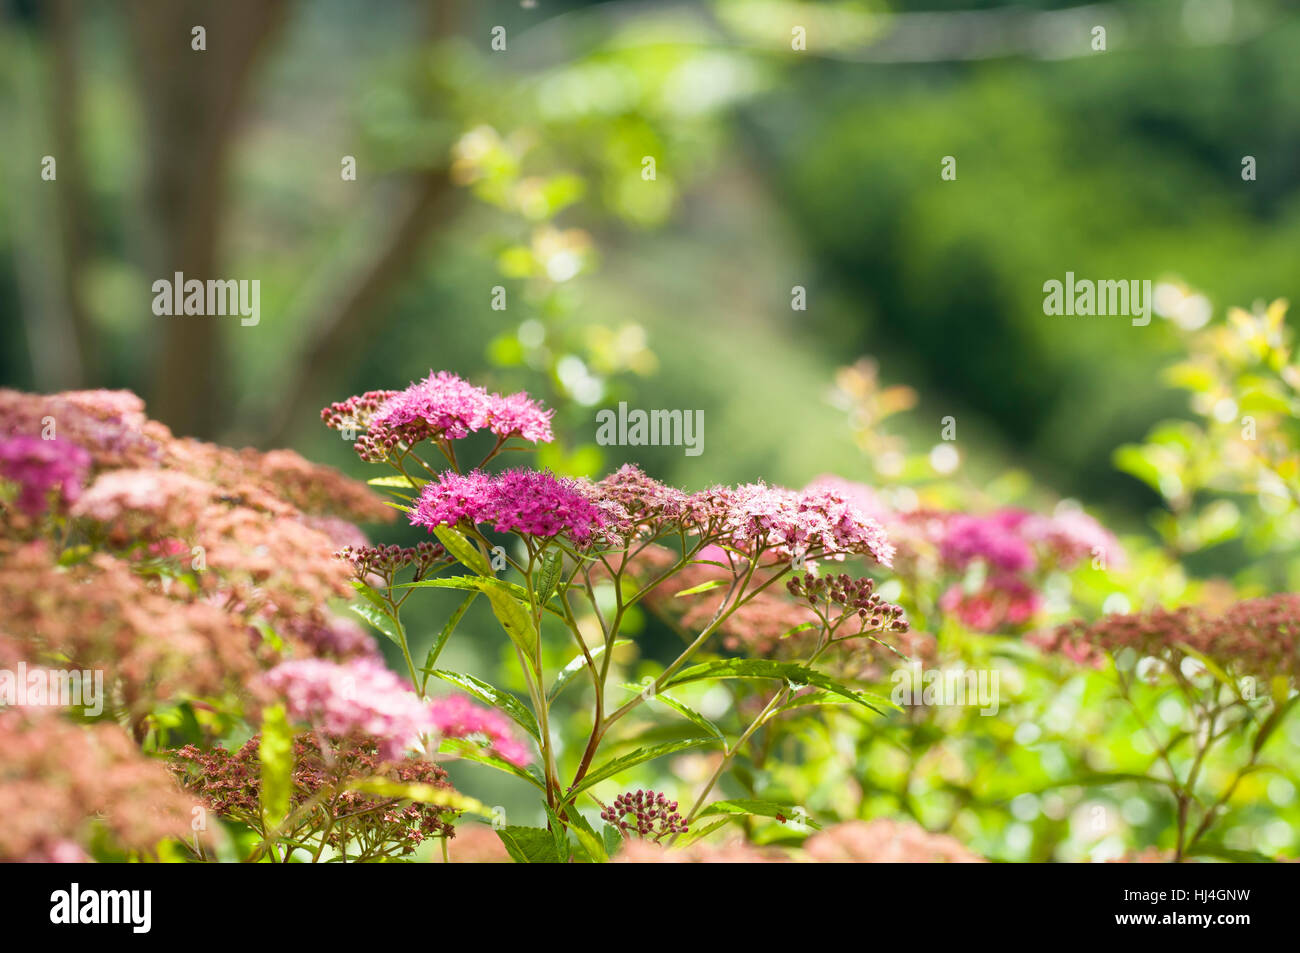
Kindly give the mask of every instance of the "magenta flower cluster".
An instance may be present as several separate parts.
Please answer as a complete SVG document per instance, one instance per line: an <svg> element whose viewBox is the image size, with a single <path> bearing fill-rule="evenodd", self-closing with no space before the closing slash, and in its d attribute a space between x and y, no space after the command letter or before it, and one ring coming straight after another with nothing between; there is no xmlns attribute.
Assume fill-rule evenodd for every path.
<svg viewBox="0 0 1300 953"><path fill-rule="evenodd" d="M489 392L449 372L435 372L392 396L379 408L370 421L370 429L407 433L413 429L428 430L426 436L436 439L461 439L486 428L501 439L517 436L535 443L552 441L553 437L550 421L553 411L543 409L523 392L505 396Z"/></svg>
<svg viewBox="0 0 1300 953"><path fill-rule="evenodd" d="M478 471L467 474L445 472L424 487L411 515L411 523L431 530L436 526L453 526L462 521L471 524L490 524L497 532L511 532L541 537L565 536L581 546L589 544L605 522L600 509L575 481L559 479L549 472L519 469L492 475Z"/></svg>
<svg viewBox="0 0 1300 953"><path fill-rule="evenodd" d="M523 766L531 762L531 756L526 746L515 737L508 719L498 711L476 705L462 696L452 695L433 700L429 707L433 731L442 737L464 738L477 735L487 740L495 752L504 760L517 766Z"/></svg>
<svg viewBox="0 0 1300 953"><path fill-rule="evenodd" d="M91 457L82 447L65 440L17 435L0 439L0 477L18 484L19 492L16 502L18 509L31 516L40 516L48 507L51 491L57 490L65 503L73 502L78 498L91 463Z"/></svg>

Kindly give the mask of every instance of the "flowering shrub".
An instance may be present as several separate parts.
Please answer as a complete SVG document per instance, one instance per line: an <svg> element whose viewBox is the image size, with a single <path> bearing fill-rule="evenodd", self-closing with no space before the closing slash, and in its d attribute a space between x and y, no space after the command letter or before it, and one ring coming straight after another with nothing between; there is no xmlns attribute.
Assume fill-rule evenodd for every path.
<svg viewBox="0 0 1300 953"><path fill-rule="evenodd" d="M525 393L497 394L440 370L402 390L371 391L325 407L321 419L381 473L364 485L288 451L236 451L171 435L130 394L99 391L42 396L0 391L0 705L2 860L150 859L315 862L431 859L543 862L966 862L994 859L1274 858L1286 844L1249 835L1269 818L1258 779L1288 756L1277 738L1293 738L1300 603L1277 582L1276 556L1294 549L1293 367L1277 307L1197 334L1176 382L1193 387L1206 424L1158 427L1148 444L1120 449L1118 463L1157 486L1170 506L1156 521L1162 544L1117 536L1071 501L1051 502L1021 481L966 482L887 431L883 422L910 404L905 389L880 389L869 363L840 372L837 400L851 413L867 460L857 481L827 475L798 490L756 483L688 490L665 485L630 463L603 477L574 477L498 459L554 442L553 412ZM1231 536L1254 540L1260 555L1238 582L1194 580L1179 559ZM483 801L512 786L531 791L535 806L512 817ZM369 540L399 515L429 539L408 546ZM1248 411L1259 448L1237 448L1223 401ZM496 675L459 665L468 647L504 652ZM648 619L675 641L650 648Z"/></svg>

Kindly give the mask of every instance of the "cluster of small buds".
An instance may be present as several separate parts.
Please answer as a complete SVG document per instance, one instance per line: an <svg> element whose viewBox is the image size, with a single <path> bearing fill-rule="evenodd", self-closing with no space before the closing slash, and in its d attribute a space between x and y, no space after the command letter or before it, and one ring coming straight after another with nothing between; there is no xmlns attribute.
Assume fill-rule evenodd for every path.
<svg viewBox="0 0 1300 953"><path fill-rule="evenodd" d="M342 432L349 431L365 431L376 412L391 398L401 392L392 390L378 390L369 392L330 404L321 411L322 420L328 428ZM358 432L353 448L364 462L382 462L388 458L398 441L391 434Z"/></svg>
<svg viewBox="0 0 1300 953"><path fill-rule="evenodd" d="M401 547L396 545L358 546L347 546L337 552L338 556L351 562L359 579L365 580L372 575L379 576L386 585L391 585L398 572L408 566L415 566L413 581L419 581L427 575L431 568L450 559L442 545L430 542L419 542L415 547Z"/></svg>
<svg viewBox="0 0 1300 953"><path fill-rule="evenodd" d="M845 616L856 613L865 629L905 632L909 626L901 607L888 603L874 592L875 581L869 577L853 578L846 574L819 576L807 570L802 576L796 574L787 583L787 589L794 598L806 600L811 607L823 603L843 609Z"/></svg>
<svg viewBox="0 0 1300 953"><path fill-rule="evenodd" d="M602 811L601 817L625 835L632 834L657 841L667 835L685 833L689 828L678 811L678 803L667 799L664 794L649 790L638 790L618 795L611 806Z"/></svg>

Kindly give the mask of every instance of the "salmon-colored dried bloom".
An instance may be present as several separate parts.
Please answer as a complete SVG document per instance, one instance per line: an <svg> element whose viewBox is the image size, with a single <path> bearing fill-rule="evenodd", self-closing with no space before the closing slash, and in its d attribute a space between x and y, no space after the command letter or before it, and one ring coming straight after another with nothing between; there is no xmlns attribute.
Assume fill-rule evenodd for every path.
<svg viewBox="0 0 1300 953"><path fill-rule="evenodd" d="M76 726L47 711L32 709L0 710L0 815L0 862L85 859L77 845L89 843L94 829L106 830L112 843L121 848L150 852L165 838L190 836L190 805L161 764L144 756L121 728L110 724Z"/></svg>
<svg viewBox="0 0 1300 953"><path fill-rule="evenodd" d="M759 848L740 839L719 845L698 841L682 848L668 847L649 840L630 839L612 860L617 863L789 863L792 859L786 852L773 848Z"/></svg>
<svg viewBox="0 0 1300 953"><path fill-rule="evenodd" d="M912 863L979 863L985 861L949 835L931 833L913 822L882 818L869 821L852 821L834 825L813 835L805 843L803 849L811 859L822 862Z"/></svg>
<svg viewBox="0 0 1300 953"><path fill-rule="evenodd" d="M30 662L53 656L78 669L101 669L128 712L138 715L157 701L187 694L218 695L241 684L259 666L256 654L260 640L249 626L212 605L164 596L158 587L132 572L125 563L99 552L81 564L60 568L48 545L37 542L7 551L0 546L0 604L6 609L0 621L0 634L17 646Z"/></svg>
<svg viewBox="0 0 1300 953"><path fill-rule="evenodd" d="M1185 606L1173 609L1158 608L1142 613L1109 615L1093 623L1073 621L1032 639L1047 650L1058 651L1079 662L1101 665L1106 653L1129 648L1144 656L1168 658L1182 653L1183 645L1235 673L1259 675L1300 675L1300 594L1286 593L1237 602L1222 612L1207 607Z"/></svg>

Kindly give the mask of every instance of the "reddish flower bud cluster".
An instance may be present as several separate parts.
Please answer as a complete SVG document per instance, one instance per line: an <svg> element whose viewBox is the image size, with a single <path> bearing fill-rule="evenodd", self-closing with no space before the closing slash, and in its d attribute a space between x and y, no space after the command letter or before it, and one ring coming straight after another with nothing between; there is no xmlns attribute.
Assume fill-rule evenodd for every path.
<svg viewBox="0 0 1300 953"><path fill-rule="evenodd" d="M318 837L328 829L328 844L337 849L347 845L351 851L395 851L397 857L408 854L427 838L452 836L454 814L447 808L366 794L348 788L349 782L378 777L406 784L424 784L451 790L445 771L435 764L413 758L388 763L375 746L330 736L324 752L314 734L304 733L293 738L292 809L323 793L316 808L299 818L295 839ZM183 786L213 812L256 828L261 827L259 735L255 736L233 753L219 745L206 752L191 745L172 752L171 769Z"/></svg>
<svg viewBox="0 0 1300 953"><path fill-rule="evenodd" d="M401 547L396 545L356 546L346 546L336 555L351 562L358 580L367 581L373 576L378 577L384 587L392 586L398 573L409 566L415 566L412 581L418 581L426 577L434 567L449 564L452 560L440 544L429 542L421 542L413 547Z"/></svg>
<svg viewBox="0 0 1300 953"><path fill-rule="evenodd" d="M909 626L901 607L889 603L874 593L875 581L869 577L854 579L847 574L819 576L807 571L801 576L794 576L787 583L787 589L792 596L807 601L810 606L826 605L841 608L844 616L857 614L862 631L883 631L906 632Z"/></svg>
<svg viewBox="0 0 1300 953"><path fill-rule="evenodd" d="M602 810L601 817L625 835L634 834L638 837L658 841L665 836L687 832L688 828L677 811L679 802L668 800L664 794L650 790L638 790L617 795L612 805Z"/></svg>

